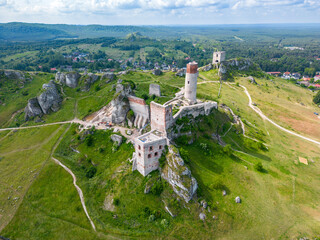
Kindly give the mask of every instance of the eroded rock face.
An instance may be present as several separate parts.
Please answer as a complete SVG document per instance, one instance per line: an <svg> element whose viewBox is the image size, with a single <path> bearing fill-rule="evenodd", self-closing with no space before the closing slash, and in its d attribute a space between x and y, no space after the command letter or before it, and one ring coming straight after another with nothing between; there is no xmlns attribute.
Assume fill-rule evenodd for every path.
<svg viewBox="0 0 320 240"><path fill-rule="evenodd" d="M55 112L59 110L62 102L62 98L59 92L56 87L55 83L51 80L48 84L43 84L43 91L38 97L30 99L24 111L25 111L25 120L29 120L37 116L41 117L42 116L51 112L51 111Z"/></svg>
<svg viewBox="0 0 320 240"><path fill-rule="evenodd" d="M131 89L130 85L117 84L116 89L116 97L110 102L109 107L110 108L112 112L112 117L111 115L112 121L113 123L118 124L122 123L125 121L126 117L127 114L130 109L130 107L129 102L127 97L132 93L132 89Z"/></svg>
<svg viewBox="0 0 320 240"><path fill-rule="evenodd" d="M260 70L258 66L253 63L250 59L230 59L232 60L225 61L220 64L219 71L219 75L222 80L226 80L228 78L229 72L234 71L232 70L239 71L247 71L251 69L254 70Z"/></svg>
<svg viewBox="0 0 320 240"><path fill-rule="evenodd" d="M106 72L108 73L104 73L101 77L101 80L106 79L107 79L107 82L109 82L115 79L115 74L112 72Z"/></svg>
<svg viewBox="0 0 320 240"><path fill-rule="evenodd" d="M78 85L79 80L81 76L80 74L75 72L69 73L65 73L57 72L55 78L55 80L62 84L72 88L76 88Z"/></svg>
<svg viewBox="0 0 320 240"><path fill-rule="evenodd" d="M37 97L39 104L44 114L48 114L51 111L55 112L59 110L62 100L62 98L56 87L57 86L53 83L55 82L51 80L48 84L43 84L43 86L42 88L44 91L41 95Z"/></svg>
<svg viewBox="0 0 320 240"><path fill-rule="evenodd" d="M180 77L184 77L186 74L186 69L181 69L177 71L175 75Z"/></svg>
<svg viewBox="0 0 320 240"><path fill-rule="evenodd" d="M213 69L213 65L211 63L207 65L199 68L200 71L204 71L205 72L210 70Z"/></svg>
<svg viewBox="0 0 320 240"><path fill-rule="evenodd" d="M99 76L96 75L92 73L89 73L85 76L82 77L84 78L83 81L84 85L82 89L84 91L89 91L92 84L98 80Z"/></svg>
<svg viewBox="0 0 320 240"><path fill-rule="evenodd" d="M25 76L24 73L20 72L21 71L9 70L4 70L3 72L5 76L9 78L10 79L14 79L25 80Z"/></svg>
<svg viewBox="0 0 320 240"><path fill-rule="evenodd" d="M168 152L166 156L166 162L165 166L161 170L161 175L172 187L175 193L182 197L187 203L191 200L196 192L198 186L195 178L191 174L191 172L187 166L185 166L184 162L179 153L177 149L173 146L169 145Z"/></svg>
<svg viewBox="0 0 320 240"><path fill-rule="evenodd" d="M32 98L28 100L28 103L24 111L25 113L25 119L26 121L33 118L37 116L41 117L43 114L42 110L38 102L37 98Z"/></svg>
<svg viewBox="0 0 320 240"><path fill-rule="evenodd" d="M248 79L250 82L251 83L257 85L257 82L255 80L252 76L249 76Z"/></svg>
<svg viewBox="0 0 320 240"><path fill-rule="evenodd" d="M120 146L122 142L122 136L116 134L112 134L114 135L111 135L111 139L115 144L116 142L117 146Z"/></svg>

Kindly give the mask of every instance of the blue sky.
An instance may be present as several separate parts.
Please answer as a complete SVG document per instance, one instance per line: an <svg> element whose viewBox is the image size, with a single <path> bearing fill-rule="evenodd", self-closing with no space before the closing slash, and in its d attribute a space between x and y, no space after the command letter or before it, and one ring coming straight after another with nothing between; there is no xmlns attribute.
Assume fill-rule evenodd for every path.
<svg viewBox="0 0 320 240"><path fill-rule="evenodd" d="M163 25L186 24L227 24L282 23L320 23L320 0L175 0L177 1L169 0L0 0L0 22L10 22L14 21L48 23L86 24L121 25Z"/></svg>

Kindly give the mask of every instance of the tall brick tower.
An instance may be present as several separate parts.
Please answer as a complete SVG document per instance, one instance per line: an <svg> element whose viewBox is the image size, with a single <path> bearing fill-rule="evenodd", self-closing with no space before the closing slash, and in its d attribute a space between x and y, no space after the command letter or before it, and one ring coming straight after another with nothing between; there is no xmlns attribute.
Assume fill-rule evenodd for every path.
<svg viewBox="0 0 320 240"><path fill-rule="evenodd" d="M185 91L184 98L188 100L190 104L195 104L196 102L197 81L198 73L198 64L195 62L191 62L187 64L187 68L185 82Z"/></svg>

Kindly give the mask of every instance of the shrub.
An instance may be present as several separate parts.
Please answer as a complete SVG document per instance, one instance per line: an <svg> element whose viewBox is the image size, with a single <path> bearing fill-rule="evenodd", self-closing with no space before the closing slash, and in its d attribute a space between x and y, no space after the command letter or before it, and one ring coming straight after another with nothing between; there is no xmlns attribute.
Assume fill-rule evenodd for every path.
<svg viewBox="0 0 320 240"><path fill-rule="evenodd" d="M149 222L153 222L155 219L155 215L150 215L148 220Z"/></svg>
<svg viewBox="0 0 320 240"><path fill-rule="evenodd" d="M95 91L97 91L101 90L101 88L98 84L96 87L95 85Z"/></svg>
<svg viewBox="0 0 320 240"><path fill-rule="evenodd" d="M230 144L228 144L223 148L223 152L229 156L231 156L233 152L232 148Z"/></svg>
<svg viewBox="0 0 320 240"><path fill-rule="evenodd" d="M320 104L320 91L318 91L318 92L313 99L313 102L316 104Z"/></svg>
<svg viewBox="0 0 320 240"><path fill-rule="evenodd" d="M161 220L161 224L164 228L168 227L169 224L167 220L165 219L163 219Z"/></svg>
<svg viewBox="0 0 320 240"><path fill-rule="evenodd" d="M162 181L158 181L154 183L150 190L150 191L153 195L160 196L161 192L162 194L163 189L163 185Z"/></svg>
<svg viewBox="0 0 320 240"><path fill-rule="evenodd" d="M92 135L88 135L87 137L86 135L85 142L88 147L89 147L93 145L93 139Z"/></svg>
<svg viewBox="0 0 320 240"><path fill-rule="evenodd" d="M118 199L117 197L113 199L113 205L118 206L120 202L119 197Z"/></svg>
<svg viewBox="0 0 320 240"><path fill-rule="evenodd" d="M95 176L93 175L95 175L97 171L96 167L92 166L86 171L86 176L87 178L91 178Z"/></svg>
<svg viewBox="0 0 320 240"><path fill-rule="evenodd" d="M149 99L149 97L145 92L143 95L142 93L142 98L145 100Z"/></svg>
<svg viewBox="0 0 320 240"><path fill-rule="evenodd" d="M181 149L179 151L181 156L185 163L189 163L190 161L189 152L183 148L179 148Z"/></svg>
<svg viewBox="0 0 320 240"><path fill-rule="evenodd" d="M264 170L263 166L261 162L257 162L254 167L257 171L261 172L265 171Z"/></svg>

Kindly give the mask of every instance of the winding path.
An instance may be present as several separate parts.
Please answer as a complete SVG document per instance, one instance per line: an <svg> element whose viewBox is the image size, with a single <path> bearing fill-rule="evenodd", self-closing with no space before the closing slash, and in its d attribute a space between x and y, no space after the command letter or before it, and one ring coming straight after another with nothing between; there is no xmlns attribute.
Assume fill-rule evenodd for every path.
<svg viewBox="0 0 320 240"><path fill-rule="evenodd" d="M63 164L57 159L53 157L52 158L53 160L62 167L72 176L73 180L73 184L77 190L81 201L82 206L88 219L89 220L91 225L95 232L96 230L96 228L92 220L89 215L85 204L84 197L83 193L81 189L77 184L76 181L77 181L76 177L70 169Z"/></svg>
<svg viewBox="0 0 320 240"><path fill-rule="evenodd" d="M282 127L269 118L265 115L264 114L260 109L252 104L252 99L249 92L248 92L247 88L241 85L240 85L244 90L249 100L249 104L248 104L250 108L254 110L263 120L267 120L268 121L275 126L285 132L303 139L316 144L319 145L320 145L320 142L307 137L301 135L297 133L291 131L283 127Z"/></svg>

